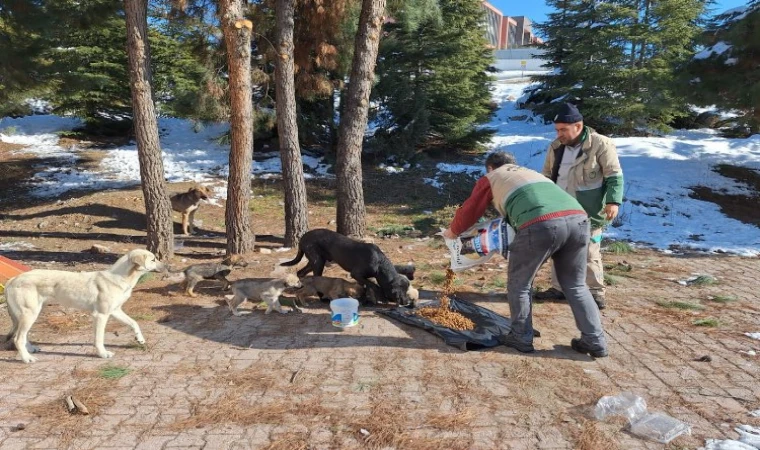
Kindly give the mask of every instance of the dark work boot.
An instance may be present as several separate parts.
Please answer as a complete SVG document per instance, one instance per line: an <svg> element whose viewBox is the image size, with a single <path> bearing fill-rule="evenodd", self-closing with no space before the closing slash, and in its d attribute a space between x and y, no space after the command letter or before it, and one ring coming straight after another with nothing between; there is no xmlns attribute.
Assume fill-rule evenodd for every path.
<svg viewBox="0 0 760 450"><path fill-rule="evenodd" d="M599 292L592 292L592 296L599 310L602 310L606 308L606 301L605 296L603 293Z"/></svg>
<svg viewBox="0 0 760 450"><path fill-rule="evenodd" d="M606 349L598 350L592 350L588 345L584 343L578 338L573 338L571 341L571 345L572 349L580 353L588 354L595 358L607 357L608 353Z"/></svg>
<svg viewBox="0 0 760 450"><path fill-rule="evenodd" d="M515 349L522 353L531 353L535 352L535 348L532 344L528 344L517 340L512 334L502 335L498 339L504 345Z"/></svg>
<svg viewBox="0 0 760 450"><path fill-rule="evenodd" d="M534 293L533 298L536 300L566 300L565 294L557 289L553 288L550 288L544 291Z"/></svg>

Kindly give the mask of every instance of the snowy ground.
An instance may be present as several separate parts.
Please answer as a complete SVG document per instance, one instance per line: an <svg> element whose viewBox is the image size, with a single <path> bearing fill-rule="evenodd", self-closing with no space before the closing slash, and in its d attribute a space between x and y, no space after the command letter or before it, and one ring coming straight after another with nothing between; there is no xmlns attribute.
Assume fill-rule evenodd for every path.
<svg viewBox="0 0 760 450"><path fill-rule="evenodd" d="M760 255L760 228L726 217L716 204L693 199L688 196L690 186L703 185L728 193L747 192L747 186L713 172L710 167L723 163L760 169L760 135L747 139L729 139L718 137L713 130L679 131L664 137L615 139L625 178L625 201L621 208L621 226L607 229L606 236L618 239L624 239L666 250L673 245L707 251L723 251L749 256ZM515 99L520 97L527 83L506 80L495 84L494 99L501 106L490 125L498 130L489 147L514 153L520 164L541 171L546 149L555 136L552 125L545 125L539 120L534 121L521 116L530 115L528 111L515 109ZM484 173L480 161L455 166L439 164L441 172L466 171L476 174ZM429 182L439 187L441 176Z"/></svg>
<svg viewBox="0 0 760 450"><path fill-rule="evenodd" d="M667 249L673 245L708 251L723 251L751 256L760 254L760 228L727 218L715 204L688 198L690 186L703 185L729 193L747 192L747 187L712 171L713 164L725 163L760 169L760 136L744 139L727 139L716 136L712 130L691 130L657 138L615 138L625 177L625 201L621 208L621 226L608 229L607 236ZM65 149L58 146L56 131L74 128L78 122L74 119L51 116L32 116L18 119L3 118L0 122L0 139L6 142L30 145L25 151L59 159L60 163L49 167L37 174L30 188L36 196L59 197L72 190L117 188L139 183L139 168L136 147L132 145L107 150L99 171L85 171L76 167L78 149ZM195 181L216 185L214 191L219 198L225 196L224 179L227 173L228 148L217 143L215 139L228 129L226 125L213 125L196 128L188 120L160 119L161 142L167 179L172 182ZM553 127L531 119L528 111L515 109L515 102L528 84L523 78L515 80L505 73L495 85L494 98L500 107L491 124L497 131L490 148L514 152L520 163L537 170L541 169L546 149L554 136ZM437 176L425 181L445 190L446 173L465 171L475 176L483 173L482 162L468 160L458 164L439 164ZM281 170L278 152L264 153L258 152L251 173L261 177L276 176ZM304 155L304 162L309 176L328 176L328 167L320 158ZM384 166L390 172L397 170L390 166Z"/></svg>

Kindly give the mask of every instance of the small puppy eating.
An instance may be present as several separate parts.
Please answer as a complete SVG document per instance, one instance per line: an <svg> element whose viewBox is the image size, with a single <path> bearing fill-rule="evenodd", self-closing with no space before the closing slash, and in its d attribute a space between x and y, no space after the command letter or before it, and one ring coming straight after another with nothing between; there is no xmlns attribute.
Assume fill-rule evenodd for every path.
<svg viewBox="0 0 760 450"><path fill-rule="evenodd" d="M302 287L300 281L296 275L289 274L283 278L271 280L251 279L251 278L234 281L231 286L233 295L225 297L232 314L239 317L242 313L237 309L241 304L247 300L254 302L264 301L267 305L267 309L265 314L270 314L274 310L283 314L287 312L282 310L279 298L286 289ZM293 310L301 311L294 301Z"/></svg>
<svg viewBox="0 0 760 450"><path fill-rule="evenodd" d="M349 281L341 278L335 278L319 276L308 276L301 279L302 287L296 291L296 296L301 305L306 298L312 296L318 296L320 300L325 299L331 300L347 296L359 299L364 294L364 289L358 283Z"/></svg>

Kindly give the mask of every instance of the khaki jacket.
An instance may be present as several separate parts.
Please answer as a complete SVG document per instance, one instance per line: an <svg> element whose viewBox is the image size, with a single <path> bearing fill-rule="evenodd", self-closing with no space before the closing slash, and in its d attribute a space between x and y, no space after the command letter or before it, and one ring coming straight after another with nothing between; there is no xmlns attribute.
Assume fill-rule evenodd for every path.
<svg viewBox="0 0 760 450"><path fill-rule="evenodd" d="M593 228L603 227L607 224L603 212L605 205L610 203L621 204L623 200L623 174L614 142L609 138L597 133L591 127L585 127L583 133L581 151L568 174L568 185L566 191L577 199L589 216ZM549 178L556 183L560 164L564 153L564 146L556 139L550 144L542 171L543 175Z"/></svg>

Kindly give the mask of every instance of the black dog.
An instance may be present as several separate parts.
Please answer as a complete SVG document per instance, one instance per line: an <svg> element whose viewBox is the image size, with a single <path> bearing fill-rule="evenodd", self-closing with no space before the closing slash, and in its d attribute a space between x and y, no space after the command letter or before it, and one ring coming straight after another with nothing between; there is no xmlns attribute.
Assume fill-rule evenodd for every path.
<svg viewBox="0 0 760 450"><path fill-rule="evenodd" d="M414 274L416 270L415 266L410 264L406 264L408 265L394 265L394 267L398 273L407 277L410 281L414 280Z"/></svg>
<svg viewBox="0 0 760 450"><path fill-rule="evenodd" d="M326 262L333 261L350 273L352 277L365 289L369 286L369 278L375 278L383 292L384 297L392 300L401 306L411 303L407 293L409 285L409 279L399 274L394 266L377 245L354 240L328 229L316 229L308 232L300 239L298 253L293 261L281 263L281 266L293 266L299 263L305 254L309 262L306 266L297 272L299 278L303 277L312 272L317 276L321 276Z"/></svg>

